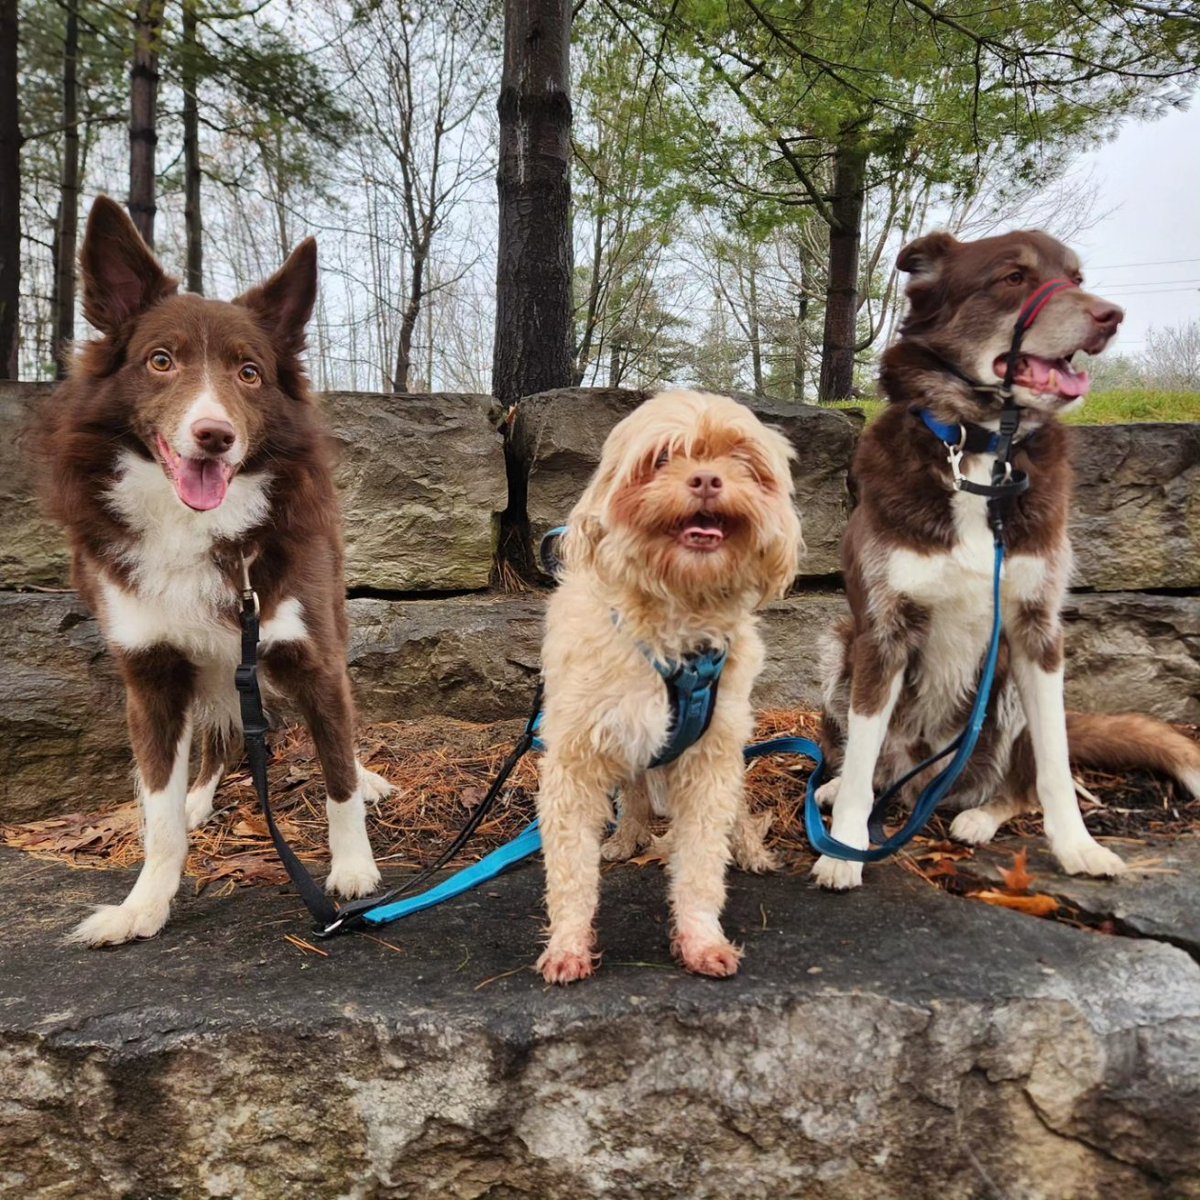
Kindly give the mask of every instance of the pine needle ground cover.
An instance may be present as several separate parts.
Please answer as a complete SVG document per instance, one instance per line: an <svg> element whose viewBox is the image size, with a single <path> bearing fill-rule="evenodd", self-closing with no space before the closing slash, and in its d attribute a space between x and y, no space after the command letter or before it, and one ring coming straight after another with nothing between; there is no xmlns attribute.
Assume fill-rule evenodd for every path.
<svg viewBox="0 0 1200 1200"><path fill-rule="evenodd" d="M358 743L363 761L395 784L398 790L368 813L368 829L381 867L390 881L432 862L480 801L523 726L520 720L483 725L442 718L368 725ZM1076 774L1081 806L1092 834L1113 841L1125 860L1140 870L1154 871L1153 845L1200 830L1200 803L1166 780L1141 773L1123 776L1088 770ZM1051 881L1029 875L1024 842L1041 834L1040 816L1019 817L1008 829L1018 837L1000 843L1014 861L1002 874L1003 886L976 862L976 851L947 840L948 818L938 816L898 859L904 868L951 893L1041 916L1077 923L1078 915L1047 891ZM228 777L217 794L215 817L191 834L186 873L195 889L286 885L287 876L275 855L247 773L239 768ZM133 800L110 808L0 827L0 843L82 869L132 868L141 861L138 809ZM319 873L327 862L324 790L314 748L305 730L291 726L272 735L271 798L281 830L303 859ZM813 859L804 835L803 804L810 763L790 755L757 760L747 771L747 792L753 811L772 814L767 840L785 873L806 876ZM530 754L516 767L504 795L455 866L474 861L518 833L535 814L537 755ZM819 715L810 711L773 710L759 714L757 738L791 735L815 737ZM653 847L633 862L641 868L662 862ZM1196 727L1179 727L1195 738Z"/></svg>

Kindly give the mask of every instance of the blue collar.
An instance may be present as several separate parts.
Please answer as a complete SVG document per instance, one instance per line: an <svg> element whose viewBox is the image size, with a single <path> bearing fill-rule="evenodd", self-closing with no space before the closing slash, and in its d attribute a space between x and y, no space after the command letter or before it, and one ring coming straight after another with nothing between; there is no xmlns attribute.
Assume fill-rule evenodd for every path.
<svg viewBox="0 0 1200 1200"><path fill-rule="evenodd" d="M972 453L982 453L995 452L1000 447L1000 437L999 433L986 430L978 426L947 425L937 420L928 409L921 409L919 414L926 427L946 445ZM979 435L987 436L985 443L982 436L971 437L977 430Z"/></svg>

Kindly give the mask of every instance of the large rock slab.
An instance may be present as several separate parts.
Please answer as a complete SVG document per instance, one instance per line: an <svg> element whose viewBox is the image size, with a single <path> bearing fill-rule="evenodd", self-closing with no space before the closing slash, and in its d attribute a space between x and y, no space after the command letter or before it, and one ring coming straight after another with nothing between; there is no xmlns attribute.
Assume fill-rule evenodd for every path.
<svg viewBox="0 0 1200 1200"><path fill-rule="evenodd" d="M60 595L0 593L0 821L22 821L129 797L132 792L131 757L126 729L123 689L97 625L73 594Z"/></svg>
<svg viewBox="0 0 1200 1200"><path fill-rule="evenodd" d="M95 623L73 595L0 594L0 820L25 820L127 797L129 757L121 689ZM419 600L354 599L349 602L351 641L348 661L363 721L380 721L441 714L467 720L487 721L526 715L539 665L544 596L489 594ZM1169 720L1200 722L1200 612L1193 598L1116 594L1073 596L1067 610L1069 705L1091 711L1145 711ZM839 592L802 592L769 606L762 617L768 658L754 697L761 708L817 707L820 703L822 648L832 622L847 609Z"/></svg>
<svg viewBox="0 0 1200 1200"><path fill-rule="evenodd" d="M1164 423L1081 427L1072 430L1076 493L1071 529L1076 559L1075 584L1108 591L1200 587L1200 424Z"/></svg>
<svg viewBox="0 0 1200 1200"><path fill-rule="evenodd" d="M343 507L347 553L346 578L348 588L402 592L482 590L488 586L493 564L497 514L506 506L507 486L502 441L489 416L491 397L469 394L417 394L329 393L323 400L337 445L335 476ZM69 565L61 530L42 516L35 496L35 464L30 451L33 412L54 385L0 383L0 588L66 585Z"/></svg>
<svg viewBox="0 0 1200 1200"><path fill-rule="evenodd" d="M34 450L36 409L53 392L53 384L0 382L0 590L29 585L54 587L66 585L69 569L69 557L60 528L43 515L38 497L38 461Z"/></svg>
<svg viewBox="0 0 1200 1200"><path fill-rule="evenodd" d="M867 889L829 896L792 877L732 877L726 927L747 949L741 974L725 982L689 977L670 964L662 872L625 866L606 873L598 936L606 958L593 982L551 990L530 972L542 928L541 870L532 863L459 900L386 929L382 941L352 935L324 945L328 958L303 953L283 936L308 931L295 899L269 889L183 897L159 938L102 953L64 946L60 937L91 903L124 895L129 874L73 871L0 851L0 915L5 931L5 985L0 995L0 1174L6 1194L86 1200L171 1195L267 1200L406 1197L410 1200L531 1196L552 1200L629 1197L855 1200L868 1195L978 1200L999 1195L1036 1200L1179 1200L1200 1196L1200 971L1183 951L1152 941L1103 937L950 897L892 864L870 869Z"/></svg>
<svg viewBox="0 0 1200 1200"><path fill-rule="evenodd" d="M520 400L510 434L512 450L527 479L527 508L534 545L546 530L563 523L598 463L603 441L612 427L652 393L642 391L600 388L549 391ZM823 577L839 571L839 545L850 507L847 474L857 435L857 422L842 412L736 394L767 422L783 430L797 451L793 474L809 552L801 565L801 578Z"/></svg>
<svg viewBox="0 0 1200 1200"><path fill-rule="evenodd" d="M544 600L538 595L495 595L398 602L359 598L350 602L351 641L348 661L362 720L391 720L437 714L480 722L527 715L539 670Z"/></svg>
<svg viewBox="0 0 1200 1200"><path fill-rule="evenodd" d="M502 440L489 419L490 396L445 393L412 395L327 393L323 402L340 448L336 476L343 508L347 554L347 587L400 592L481 590L488 586L493 565L497 514L506 507L507 485Z"/></svg>
<svg viewBox="0 0 1200 1200"><path fill-rule="evenodd" d="M1138 711L1172 721L1200 723L1200 599L1194 596L1153 595L1122 592L1069 595L1064 611L1066 642L1066 690L1068 706L1085 711L1115 712Z"/></svg>

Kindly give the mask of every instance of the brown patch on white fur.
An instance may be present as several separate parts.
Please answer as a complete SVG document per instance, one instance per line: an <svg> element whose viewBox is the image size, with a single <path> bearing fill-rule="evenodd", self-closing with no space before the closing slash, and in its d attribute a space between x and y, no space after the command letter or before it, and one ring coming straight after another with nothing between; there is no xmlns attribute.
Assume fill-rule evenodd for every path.
<svg viewBox="0 0 1200 1200"><path fill-rule="evenodd" d="M705 645L730 645L712 722L704 736L673 763L654 769L654 788L664 796L673 823L663 848L668 849L674 949L687 969L710 975L734 974L740 954L721 931L725 868L734 848L740 860L764 868L761 827L751 821L743 803L743 747L753 732L750 692L764 658L754 610L788 590L796 574L802 543L788 464L792 451L784 436L763 426L749 409L726 397L676 390L653 397L614 427L606 441L598 469L569 518L559 587L549 602L543 656L546 694L539 806L546 869L549 940L538 967L549 982L568 982L591 975L596 959L593 924L598 898L602 832L611 814L610 795L619 787L630 803L606 856L623 857L647 841L649 809L647 765L668 740L669 707L663 682L638 647L640 643L661 660L676 659Z"/></svg>
<svg viewBox="0 0 1200 1200"><path fill-rule="evenodd" d="M991 619L992 542L983 498L954 490L945 448L917 415L922 406L945 424L995 424L998 409L945 368L947 363L986 384L998 381L1018 313L1027 298L1050 278L1082 279L1076 255L1041 232L1022 232L965 244L938 232L905 247L897 264L910 274L908 310L897 342L885 352L881 380L890 405L861 438L852 472L858 500L842 544L851 620L841 628L827 684L822 736L831 761L843 771L833 786L835 838L865 848L871 793L920 760L921 749L945 746L964 725L977 685ZM1065 871L1107 875L1120 871L1121 861L1090 838L1079 814L1067 759L1068 721L1063 709L1061 608L1070 573L1068 509L1070 499L1069 434L1055 416L1078 399L1036 386L1016 387L1022 420L1013 466L1029 475L1030 490L1007 505L1005 521L1006 564L1002 595L1005 635L988 717L975 754L952 796L964 808L951 831L967 841L987 840L1001 822L1033 802L1043 807L1049 841ZM1103 737L1111 739L1106 766L1150 765L1172 774L1194 792L1200 790L1196 747L1161 723L1139 717L1072 717L1070 747L1094 763ZM1065 363L1079 349L1095 354L1111 340L1123 313L1107 302L1076 287L1056 293L1024 336L1023 353ZM861 882L861 865L821 858L813 871L821 884L841 890ZM982 483L988 479L990 455L967 454L961 469ZM1079 391L1080 377L1072 376L1063 393Z"/></svg>
<svg viewBox="0 0 1200 1200"><path fill-rule="evenodd" d="M354 713L345 663L347 633L339 509L330 471L327 430L298 359L316 292L316 244L304 241L272 279L232 303L179 294L117 204L101 197L93 205L81 254L85 314L104 336L84 344L42 415L48 506L67 529L76 587L98 619L126 684L130 732L144 807L146 859L142 873L124 905L102 907L77 929L75 939L97 945L153 935L165 922L186 852L186 830L208 817L218 780L241 737L233 673L240 655L239 598L243 554L261 605L261 661L266 680L294 699L310 727L327 780L333 865L327 886L345 896L366 894L379 882L363 824L363 798L385 784L356 766L352 741ZM202 739L201 767L191 794L186 790L188 753L193 731Z"/></svg>

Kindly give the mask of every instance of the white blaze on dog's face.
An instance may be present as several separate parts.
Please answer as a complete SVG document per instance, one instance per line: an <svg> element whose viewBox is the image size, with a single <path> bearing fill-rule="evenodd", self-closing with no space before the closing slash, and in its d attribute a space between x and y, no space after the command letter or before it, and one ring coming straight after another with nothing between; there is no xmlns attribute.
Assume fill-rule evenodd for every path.
<svg viewBox="0 0 1200 1200"><path fill-rule="evenodd" d="M1024 304L1040 286L1060 277L1082 286L1083 277L1079 259L1068 247L1040 231L1022 231L962 244L947 233L932 233L903 248L896 265L911 276L906 290L911 307L901 328L905 336L929 345L940 356L982 383L993 384L1003 380L1015 324ZM1076 370L1071 361L1077 353L1098 354L1111 342L1124 316L1123 309L1078 287L1056 291L1039 311L1023 337L1014 380L1014 396L1021 407L1052 413L1067 412L1081 403L1091 384L1086 370Z"/></svg>
<svg viewBox="0 0 1200 1200"><path fill-rule="evenodd" d="M749 408L727 397L681 390L657 394L616 425L605 442L598 471L571 516L564 551L568 566L587 561L612 582L666 595L703 597L755 592L762 601L785 594L795 577L803 547L789 464L793 451L785 436L763 425Z"/></svg>
<svg viewBox="0 0 1200 1200"><path fill-rule="evenodd" d="M317 274L315 243L310 239L300 244L276 275L231 304L176 293L176 281L166 275L125 214L111 201L97 201L90 216L81 254L85 315L103 333L112 361L112 374L122 376L122 394L128 397L128 422L143 455L158 462L181 504L202 513L221 507L234 477L260 447L275 408L292 404L284 378L289 358L303 346L304 329L315 301Z"/></svg>

